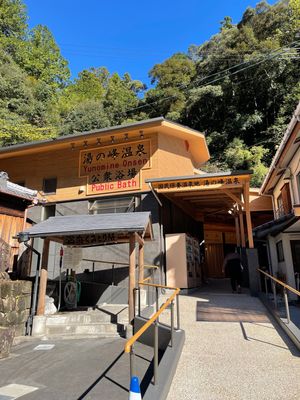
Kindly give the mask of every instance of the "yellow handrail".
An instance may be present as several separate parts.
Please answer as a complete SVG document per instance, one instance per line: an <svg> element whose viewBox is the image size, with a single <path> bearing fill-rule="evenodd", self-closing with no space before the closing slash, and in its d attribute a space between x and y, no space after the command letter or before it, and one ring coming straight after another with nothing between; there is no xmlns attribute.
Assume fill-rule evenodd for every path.
<svg viewBox="0 0 300 400"><path fill-rule="evenodd" d="M94 263L110 264L117 265L122 265L128 267L129 267L129 264L127 263L118 262L114 261L101 260L89 259L84 258L83 261L86 261ZM146 265L145 263L144 268L149 269L159 269L159 267L155 265L147 264ZM138 267L138 265L135 266Z"/></svg>
<svg viewBox="0 0 300 400"><path fill-rule="evenodd" d="M138 283L141 285L154 287L174 290L174 292L160 308L131 338L125 343L124 351L129 354L133 345L144 332L151 326L153 322L155 322L161 314L166 308L174 299L179 293L180 289L178 288L162 285L157 284L145 283L147 281L151 278L149 277Z"/></svg>
<svg viewBox="0 0 300 400"><path fill-rule="evenodd" d="M300 292L292 287L283 282L276 278L264 271L258 268L257 270L274 281L282 286L287 289L299 296L300 296Z"/></svg>

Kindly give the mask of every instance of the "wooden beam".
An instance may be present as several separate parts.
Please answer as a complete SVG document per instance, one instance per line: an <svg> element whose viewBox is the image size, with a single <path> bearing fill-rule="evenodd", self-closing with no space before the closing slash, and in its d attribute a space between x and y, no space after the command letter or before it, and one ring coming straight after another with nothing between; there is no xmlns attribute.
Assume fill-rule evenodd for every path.
<svg viewBox="0 0 300 400"><path fill-rule="evenodd" d="M199 190L200 189L195 190L191 189L190 191L186 189L185 190L163 193L165 194L169 193L169 194L174 196L177 197L184 197L189 196L187 197L203 195L204 196L211 195L215 196L216 194L220 194L224 186L219 186L215 188L208 187L204 187ZM238 193L242 191L243 189L242 185L226 185L226 189L233 189Z"/></svg>
<svg viewBox="0 0 300 400"><path fill-rule="evenodd" d="M239 205L243 207L244 207L244 203L237 197L232 193L229 191L225 189L222 189L222 193L223 192L234 201Z"/></svg>
<svg viewBox="0 0 300 400"><path fill-rule="evenodd" d="M129 273L128 294L129 316L129 324L133 321L135 313L135 308L134 310L135 305L134 298L135 292L134 294L135 284L135 276L136 254L135 244L136 245L135 239L135 235L133 232L130 236L129 241Z"/></svg>
<svg viewBox="0 0 300 400"><path fill-rule="evenodd" d="M241 245L241 240L240 231L238 215L236 212L234 215L235 221L236 237L237 243L237 247L240 247Z"/></svg>
<svg viewBox="0 0 300 400"><path fill-rule="evenodd" d="M249 182L245 182L244 190L245 208L246 215L247 231L249 248L254 248L253 235L252 230L252 226L250 210L250 205L249 192L250 186Z"/></svg>
<svg viewBox="0 0 300 400"><path fill-rule="evenodd" d="M242 247L246 247L245 233L244 226L243 212L240 206L239 207L239 219L240 225L241 239L241 243Z"/></svg>
<svg viewBox="0 0 300 400"><path fill-rule="evenodd" d="M142 239L140 235L136 232L135 233L135 237L136 241L140 244L138 245L144 246L144 239Z"/></svg>
<svg viewBox="0 0 300 400"><path fill-rule="evenodd" d="M44 315L45 309L45 300L47 284L47 280L48 272L47 274L48 265L48 261L50 244L50 240L51 239L47 238L44 241L43 248L42 259L40 275L39 292L38 298L37 313L38 316Z"/></svg>

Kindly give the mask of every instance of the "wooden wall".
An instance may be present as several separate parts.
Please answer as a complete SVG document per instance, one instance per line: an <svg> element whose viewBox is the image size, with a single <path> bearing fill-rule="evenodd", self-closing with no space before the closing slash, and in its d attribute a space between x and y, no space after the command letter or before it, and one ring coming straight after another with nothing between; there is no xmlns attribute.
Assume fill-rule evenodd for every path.
<svg viewBox="0 0 300 400"><path fill-rule="evenodd" d="M23 217L14 216L10 215L0 214L0 240L4 242L4 246L6 244L10 247L9 254L9 269L11 272L14 264L15 257L17 257L19 249L19 244L17 240L12 238L19 232L22 231L23 227L24 219ZM0 260L1 265L0 270L3 268L4 260Z"/></svg>
<svg viewBox="0 0 300 400"><path fill-rule="evenodd" d="M80 152L84 147L75 147L73 151L70 143L66 143L61 147L52 149L51 145L33 154L26 154L8 158L0 159L0 170L5 170L8 174L11 181L16 182L25 181L25 185L30 188L40 191L42 196L46 198L49 202L59 202L73 200L87 199L101 196L101 194L96 194L92 196L88 196L85 189L87 184L87 177L79 177L79 162ZM150 187L145 183L145 179L180 175L192 175L194 167L191 154L186 143L183 139L178 138L165 134L155 132L145 135L144 139L151 139L151 168L147 169L141 170L141 191L148 191ZM44 196L42 192L44 178L53 178L57 177L57 189L56 194ZM85 149L88 150L96 147L95 142L92 143ZM115 192L119 195L127 191L123 192Z"/></svg>

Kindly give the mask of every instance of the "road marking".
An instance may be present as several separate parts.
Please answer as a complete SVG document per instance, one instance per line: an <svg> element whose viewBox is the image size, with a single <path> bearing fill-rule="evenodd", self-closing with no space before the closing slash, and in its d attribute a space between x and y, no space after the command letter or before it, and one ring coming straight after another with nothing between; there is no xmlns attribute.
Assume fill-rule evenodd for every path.
<svg viewBox="0 0 300 400"><path fill-rule="evenodd" d="M30 386L15 384L9 384L0 388L0 400L13 400L23 396L37 390L39 388Z"/></svg>
<svg viewBox="0 0 300 400"><path fill-rule="evenodd" d="M34 350L50 350L54 348L56 346L53 344L41 344L43 345L39 345L34 348Z"/></svg>

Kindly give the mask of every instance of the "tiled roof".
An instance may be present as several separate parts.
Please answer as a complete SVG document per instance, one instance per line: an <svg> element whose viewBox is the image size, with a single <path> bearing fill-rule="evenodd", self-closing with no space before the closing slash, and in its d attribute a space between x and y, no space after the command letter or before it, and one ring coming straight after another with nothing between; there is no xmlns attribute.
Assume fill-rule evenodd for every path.
<svg viewBox="0 0 300 400"><path fill-rule="evenodd" d="M0 172L0 193L4 193L12 196L17 197L31 201L35 199L37 195L37 191L33 190L27 188L11 182L8 179L8 175L4 172Z"/></svg>

